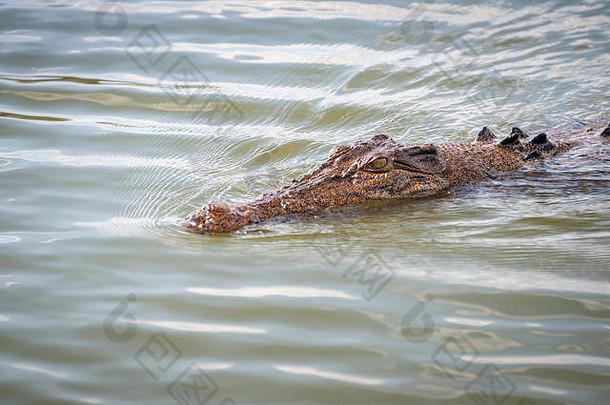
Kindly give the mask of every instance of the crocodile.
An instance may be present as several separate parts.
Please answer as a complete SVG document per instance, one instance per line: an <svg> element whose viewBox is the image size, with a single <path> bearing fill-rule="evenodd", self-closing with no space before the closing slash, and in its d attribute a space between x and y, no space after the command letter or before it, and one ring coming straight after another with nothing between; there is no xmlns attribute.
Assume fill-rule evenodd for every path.
<svg viewBox="0 0 610 405"><path fill-rule="evenodd" d="M314 171L273 192L268 193L249 203L229 205L218 203L209 203L186 217L181 223L184 228L199 233L219 233L235 231L249 225L269 221L312 216L330 208L377 204L393 200L423 197L497 176L501 173L518 169L529 163L549 158L572 148L594 131L605 139L610 138L610 124L598 120L580 128L571 128L557 134L555 139L543 132L531 137L518 127L513 127L509 135L500 140L488 127L483 127L473 142L450 144L424 144L413 146L402 145L386 135L380 134L352 145L340 145L333 147L327 159Z"/></svg>

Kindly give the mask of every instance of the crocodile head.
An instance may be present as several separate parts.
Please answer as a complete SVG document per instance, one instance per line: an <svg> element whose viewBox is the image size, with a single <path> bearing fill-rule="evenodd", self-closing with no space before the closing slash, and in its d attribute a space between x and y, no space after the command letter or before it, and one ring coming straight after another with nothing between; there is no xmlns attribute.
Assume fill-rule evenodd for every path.
<svg viewBox="0 0 610 405"><path fill-rule="evenodd" d="M292 215L301 215L314 214L324 209L341 206L351 206L409 197L426 195L446 189L448 185L443 178L442 173L447 166L438 154L436 146L429 144L411 147L405 147L385 135L377 135L368 140L351 145L339 145L332 149L327 160L319 167L311 173L274 192L266 194L251 203L242 205L208 204L186 218L182 224L188 229L199 232L225 232L237 230L248 224L260 222L273 218L280 218Z"/></svg>
<svg viewBox="0 0 610 405"><path fill-rule="evenodd" d="M369 201L395 199L438 191L444 187L444 181L438 175L444 171L446 167L445 162L439 157L436 146L429 144L419 146L407 147L402 145L385 135L376 135L369 140L350 145L339 145L332 149L326 162L316 171L312 177L318 177L324 183L324 179L341 193L351 197L354 203ZM336 199L330 201L331 205L351 205L342 203Z"/></svg>

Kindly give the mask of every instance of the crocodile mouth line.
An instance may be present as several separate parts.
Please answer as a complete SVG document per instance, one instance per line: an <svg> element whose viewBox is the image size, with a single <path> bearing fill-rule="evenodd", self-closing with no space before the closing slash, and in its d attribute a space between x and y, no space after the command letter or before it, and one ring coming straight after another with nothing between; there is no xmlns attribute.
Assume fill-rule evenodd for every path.
<svg viewBox="0 0 610 405"><path fill-rule="evenodd" d="M408 163L401 160L396 160L392 159L395 168L404 170L409 172L413 172L425 174L430 173L417 168L412 165L408 164ZM410 178L415 179L424 179L427 177L423 176L410 176Z"/></svg>

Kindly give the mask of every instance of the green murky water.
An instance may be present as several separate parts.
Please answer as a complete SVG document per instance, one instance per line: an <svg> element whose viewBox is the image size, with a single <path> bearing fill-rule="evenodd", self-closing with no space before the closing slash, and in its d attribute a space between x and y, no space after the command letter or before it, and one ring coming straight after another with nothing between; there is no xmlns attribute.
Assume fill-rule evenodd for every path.
<svg viewBox="0 0 610 405"><path fill-rule="evenodd" d="M483 124L503 135L515 124L530 132L560 125L579 126L579 120L609 112L610 18L606 1L506 1L482 4L460 0L425 4L402 1L237 1L197 2L8 1L0 4L1 253L0 388L3 403L179 404L380 403L409 404L600 404L607 401L610 385L610 147L597 139L554 160L446 196L368 210L335 213L301 222L266 224L229 236L194 235L180 230L175 221L205 202L244 202L316 168L334 144L351 143L382 131L405 143L470 141Z"/></svg>

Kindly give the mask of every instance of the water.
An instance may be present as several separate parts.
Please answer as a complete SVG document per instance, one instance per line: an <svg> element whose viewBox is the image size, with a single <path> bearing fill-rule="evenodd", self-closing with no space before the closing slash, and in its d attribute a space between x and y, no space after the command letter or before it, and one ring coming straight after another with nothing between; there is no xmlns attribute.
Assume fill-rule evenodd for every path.
<svg viewBox="0 0 610 405"><path fill-rule="evenodd" d="M470 141L483 124L504 135L516 124L530 132L563 125L573 129L582 120L609 112L609 11L605 1L498 2L486 5L459 0L426 4L379 0L337 2L244 0L201 2L126 2L114 3L43 1L3 2L1 6L0 106L2 189L2 266L0 383L3 403L184 404L278 403L601 404L608 400L610 368L610 239L609 146L598 139L548 162L443 196L367 210L336 212L306 221L262 225L227 236L196 235L183 231L175 222L205 202L246 202L316 168L333 145L356 142L381 131L406 144Z"/></svg>

